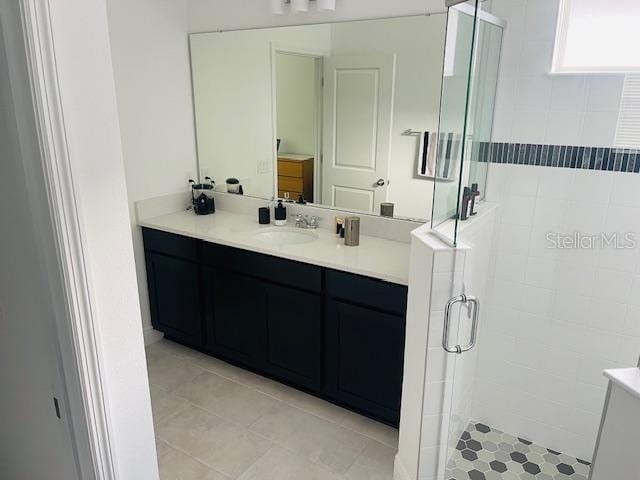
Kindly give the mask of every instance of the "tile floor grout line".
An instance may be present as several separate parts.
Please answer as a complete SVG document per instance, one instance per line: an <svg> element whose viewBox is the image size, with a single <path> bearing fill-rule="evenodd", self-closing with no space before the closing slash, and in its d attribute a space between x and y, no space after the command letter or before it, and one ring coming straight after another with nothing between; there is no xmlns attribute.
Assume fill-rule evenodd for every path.
<svg viewBox="0 0 640 480"><path fill-rule="evenodd" d="M278 447L275 443L263 454L260 456L244 470L236 477L235 476L235 480L239 479L254 466L262 459L268 455L271 451Z"/></svg>
<svg viewBox="0 0 640 480"><path fill-rule="evenodd" d="M190 406L201 410L235 426L240 428L253 435L267 441L272 444L269 450L276 446L281 448L297 456L310 462L335 475L341 476L349 470L347 468L343 474L330 469L326 466L319 463L313 459L295 451L288 447L260 433L250 429L234 421L228 419L204 407L197 405L185 398L173 395L176 398L182 400ZM158 426L177 416L186 410L177 413L159 423ZM158 438L173 447L171 443L159 435ZM356 459L357 460L364 450L364 447L363 450L357 454ZM358 434L369 440L373 440L361 434ZM179 451L189 456L189 454L181 450ZM251 424L256 423L261 417ZM368 446L368 441L365 446ZM352 463L349 468L353 465Z"/></svg>
<svg viewBox="0 0 640 480"><path fill-rule="evenodd" d="M342 476L346 475L353 466L357 464L358 461L361 457L364 452L374 440L370 439L363 447L360 452L356 455L354 459L345 470Z"/></svg>
<svg viewBox="0 0 640 480"><path fill-rule="evenodd" d="M233 478L226 474L225 474L214 467L199 459L193 456L187 452L163 438L158 436L158 439L166 444L173 449L202 465L216 473L221 475L226 478L233 480Z"/></svg>
<svg viewBox="0 0 640 480"><path fill-rule="evenodd" d="M207 372L218 376L250 389L286 404L296 409L331 423L342 427L352 432L363 436L369 439L374 440L390 448L397 450L397 446L390 444L354 429L344 424L346 418L341 419L339 422L333 421L326 418L292 403L284 399L258 389L256 386L231 378L220 373L206 368L192 360L187 360L188 363L191 363ZM279 382L262 377L268 382L270 381L289 388L293 388ZM211 357L226 364L234 368L237 368L244 372L240 367L236 367L215 357ZM174 397L185 399L170 391L162 389L168 393L172 393ZM319 401L327 401L316 397L311 396ZM346 414L355 413L345 409ZM169 352L162 352L173 356L178 357ZM344 408L337 405L326 402L339 408ZM196 378L194 378L183 383L191 382ZM246 372L255 375L259 375L252 372ZM373 420L363 416L369 420ZM387 427L387 425L381 424Z"/></svg>
<svg viewBox="0 0 640 480"><path fill-rule="evenodd" d="M259 393L284 403L292 407L321 419L342 427L352 432L363 436L369 439L374 440L392 449L397 449L397 446L391 445L369 435L363 433L348 426L344 425L345 417L339 421L333 421L326 418L290 402L284 399L263 391L253 385L231 378L220 373L206 368L193 361L190 362L207 372L228 380L253 390ZM324 401L338 408L344 408L315 396L307 394L320 401ZM294 388L273 380L263 377L268 382L270 381L288 388ZM227 363L222 360L212 357L234 368L238 368L244 372L245 370ZM352 413L359 414L345 409L347 414ZM260 376L252 372L245 371L248 373ZM375 422L375 420L362 416L365 418ZM380 423L386 427L393 428L387 425ZM305 395L306 392L299 391ZM185 383L193 381L193 379L186 382Z"/></svg>
<svg viewBox="0 0 640 480"><path fill-rule="evenodd" d="M247 426L240 424L206 408L192 402L188 399L177 394L174 391L166 390L154 384L150 381L149 383L167 394L188 404L189 405L202 410L222 420L230 423L246 431L272 443L300 457L305 459L326 470L336 475L344 476L357 462L371 442L375 442L397 452L397 446L393 446L383 441L344 425L346 418L344 418L339 422L334 422L280 398L274 396L260 390L251 385L223 375L217 372L208 369L187 358L182 358L170 352L163 351L159 353L169 355L192 364L211 374L216 375L227 380L255 391L297 410L338 427L342 428L367 440L362 448L356 455L353 461L341 474L315 461L251 429L264 415L259 416L257 419ZM163 420L157 424L159 426L184 412L184 410L176 412ZM245 370L241 369L219 359L211 357L234 368L237 368L244 372ZM178 385L181 386L193 381L197 376ZM271 381L280 385L287 386L278 382L263 377L267 382ZM361 415L345 409L347 414L352 413ZM367 420L376 421L363 416L361 416ZM253 375L259 375L252 372L247 372ZM320 401L326 401L315 397L313 397Z"/></svg>

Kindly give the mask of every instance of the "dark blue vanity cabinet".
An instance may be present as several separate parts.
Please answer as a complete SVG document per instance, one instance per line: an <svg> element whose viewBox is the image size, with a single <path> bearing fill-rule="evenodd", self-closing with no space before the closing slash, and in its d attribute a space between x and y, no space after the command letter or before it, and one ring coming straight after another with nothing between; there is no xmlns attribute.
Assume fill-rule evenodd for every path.
<svg viewBox="0 0 640 480"><path fill-rule="evenodd" d="M326 391L332 398L349 405L356 405L373 415L395 425L399 424L399 418L404 358L405 323L407 291L405 287L370 278L329 270L326 274L326 315L325 330Z"/></svg>
<svg viewBox="0 0 640 480"><path fill-rule="evenodd" d="M187 345L199 348L204 347L204 329L202 305L200 269L198 261L198 244L197 240L144 228L144 236L147 276L151 317L154 328Z"/></svg>
<svg viewBox="0 0 640 480"><path fill-rule="evenodd" d="M397 425L399 420L405 329L406 287L370 278L197 240L144 228L144 236L153 326L169 338L230 362L261 373L392 425Z"/></svg>
<svg viewBox="0 0 640 480"><path fill-rule="evenodd" d="M205 305L208 347L211 352L292 383L318 392L321 388L322 326L321 268L284 259L209 243L202 243L202 261L204 272Z"/></svg>

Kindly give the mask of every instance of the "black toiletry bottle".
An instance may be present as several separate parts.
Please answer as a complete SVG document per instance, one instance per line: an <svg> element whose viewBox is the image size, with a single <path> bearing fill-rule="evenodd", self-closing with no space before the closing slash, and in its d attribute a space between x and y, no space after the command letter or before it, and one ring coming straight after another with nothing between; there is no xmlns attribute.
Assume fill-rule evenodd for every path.
<svg viewBox="0 0 640 480"><path fill-rule="evenodd" d="M469 216L477 215L477 211L475 211L476 199L480 194L477 183L473 183L471 187L470 196L471 194L471 204L469 214Z"/></svg>
<svg viewBox="0 0 640 480"><path fill-rule="evenodd" d="M471 199L471 192L469 187L464 187L462 201L460 219L463 221L469 218L468 211L469 213L469 206Z"/></svg>
<svg viewBox="0 0 640 480"><path fill-rule="evenodd" d="M259 224L265 225L266 224L270 224L270 211L269 207L260 207L259 210Z"/></svg>
<svg viewBox="0 0 640 480"><path fill-rule="evenodd" d="M278 204L275 208L275 214L274 216L275 222L274 222L276 226L282 226L286 225L287 221L286 207L282 204L282 200L278 200Z"/></svg>

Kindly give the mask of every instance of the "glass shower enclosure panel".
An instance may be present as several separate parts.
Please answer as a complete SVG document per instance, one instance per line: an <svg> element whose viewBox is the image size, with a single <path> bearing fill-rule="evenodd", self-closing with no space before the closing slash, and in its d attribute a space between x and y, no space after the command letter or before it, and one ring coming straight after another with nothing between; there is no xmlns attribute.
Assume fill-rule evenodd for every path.
<svg viewBox="0 0 640 480"><path fill-rule="evenodd" d="M462 235L461 200L463 188L476 184L482 198L487 181L488 158L500 61L504 22L482 10L483 4L474 0L461 3L449 9L449 14L441 104L439 142L437 153L437 176L434 189L432 227L439 237L455 248ZM448 305L431 305L431 312L441 311L449 313L447 323L442 316L434 315L430 318L429 337L422 433L419 475L422 480L469 480L467 472L456 472L456 465L449 462L459 453L459 447L472 417L472 403L479 349L474 345L477 322L483 315L473 297L463 295L466 286L465 269L454 266L449 292L452 296ZM447 330L445 346L440 347L442 333L431 338L432 332ZM474 452L469 451L469 461L473 460Z"/></svg>
<svg viewBox="0 0 640 480"><path fill-rule="evenodd" d="M470 0L450 8L448 14L438 136L437 142L432 219L431 227L455 244L458 219L459 194L463 180L463 167L466 150L467 127L471 78L474 59L475 35L477 24L475 15L479 0Z"/></svg>
<svg viewBox="0 0 640 480"><path fill-rule="evenodd" d="M488 157L491 141L496 93L497 88L504 24L500 19L487 15L481 10L482 5L478 12L478 21L476 29L476 46L474 50L474 65L472 71L472 75L469 117L467 129L467 138L470 143L471 154L468 159L468 175L463 174L463 178L468 178L467 186L471 187L476 184L480 193L479 200L484 198L487 179L488 165Z"/></svg>

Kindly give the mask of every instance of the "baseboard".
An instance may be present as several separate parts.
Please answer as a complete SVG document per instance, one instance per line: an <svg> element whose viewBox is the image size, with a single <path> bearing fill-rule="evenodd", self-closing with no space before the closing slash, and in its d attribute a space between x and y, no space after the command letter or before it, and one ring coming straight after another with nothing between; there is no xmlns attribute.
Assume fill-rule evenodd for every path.
<svg viewBox="0 0 640 480"><path fill-rule="evenodd" d="M394 467L394 471L393 480L416 480L418 479L412 479L409 474L407 470L401 460L399 454L395 455Z"/></svg>
<svg viewBox="0 0 640 480"><path fill-rule="evenodd" d="M152 344L162 339L164 335L160 332L156 330L151 327L145 327L143 330L144 343L146 347L147 346Z"/></svg>

